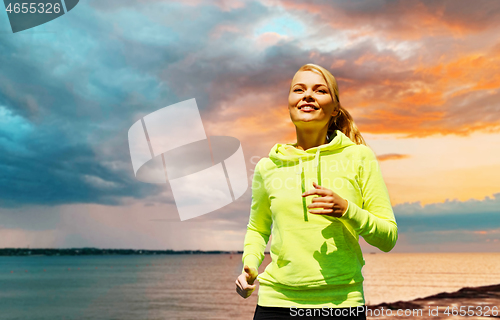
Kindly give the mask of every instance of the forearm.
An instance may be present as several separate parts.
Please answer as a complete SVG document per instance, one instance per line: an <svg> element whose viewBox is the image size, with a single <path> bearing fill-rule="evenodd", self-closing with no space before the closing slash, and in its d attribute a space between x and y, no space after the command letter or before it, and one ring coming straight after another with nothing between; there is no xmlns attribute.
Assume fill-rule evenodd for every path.
<svg viewBox="0 0 500 320"><path fill-rule="evenodd" d="M265 249L269 240L270 234L248 227L245 237L244 244L244 250L242 258L243 266L248 265L246 266L252 267L258 270L259 266L263 261L265 257Z"/></svg>
<svg viewBox="0 0 500 320"><path fill-rule="evenodd" d="M396 243L398 236L398 230L396 222L393 218L392 210L386 209L378 216L364 209L362 209L354 203L348 200L348 207L341 219L343 219L352 226L355 231L365 239L367 243L376 247L385 252L392 250Z"/></svg>

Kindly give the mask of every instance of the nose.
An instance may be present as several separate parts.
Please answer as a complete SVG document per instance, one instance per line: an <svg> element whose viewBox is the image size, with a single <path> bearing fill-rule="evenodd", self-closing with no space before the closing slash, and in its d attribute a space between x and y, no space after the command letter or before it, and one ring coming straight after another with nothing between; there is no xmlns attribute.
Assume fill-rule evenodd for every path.
<svg viewBox="0 0 500 320"><path fill-rule="evenodd" d="M310 90L306 90L304 94L303 100L304 99L305 101L309 101L314 100L313 96L312 95L312 91Z"/></svg>

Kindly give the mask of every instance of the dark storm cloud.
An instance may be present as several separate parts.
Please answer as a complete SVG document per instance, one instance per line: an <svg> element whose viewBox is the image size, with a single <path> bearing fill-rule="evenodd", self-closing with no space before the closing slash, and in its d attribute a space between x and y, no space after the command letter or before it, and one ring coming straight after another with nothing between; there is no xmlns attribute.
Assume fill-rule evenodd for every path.
<svg viewBox="0 0 500 320"><path fill-rule="evenodd" d="M0 207L13 207L38 204L51 205L70 203L98 203L114 205L119 204L122 197L143 197L157 192L156 187L152 185L142 185L136 182L130 174L123 170L116 170L99 161L100 158L88 144L75 142L70 143L71 139L66 139L60 130L45 127L41 127L21 140L17 140L27 152L3 149L0 155L0 169L2 176L0 183L1 192Z"/></svg>
<svg viewBox="0 0 500 320"><path fill-rule="evenodd" d="M82 4L77 17L65 20L65 27L55 33L20 37L4 37L0 44L0 111L4 127L0 128L0 159L1 181L0 206L7 207L41 204L87 203L120 204L122 197L155 198L163 188L139 182L133 177L127 139L127 130L140 117L173 103L195 97L201 110L211 107L209 83L228 66L216 62L228 57L218 52L232 52L232 44L223 39L213 47L210 33L222 20L227 23L238 22L244 27L265 15L265 7L255 3L245 13L238 10L221 11L222 6L206 6L203 14L179 3L163 3L161 12L151 12L144 3L128 2L132 10L119 11L105 19L101 17L103 6L93 2L91 7ZM208 57L199 67L175 68L183 58L200 51ZM144 9L144 14L137 13Z"/></svg>

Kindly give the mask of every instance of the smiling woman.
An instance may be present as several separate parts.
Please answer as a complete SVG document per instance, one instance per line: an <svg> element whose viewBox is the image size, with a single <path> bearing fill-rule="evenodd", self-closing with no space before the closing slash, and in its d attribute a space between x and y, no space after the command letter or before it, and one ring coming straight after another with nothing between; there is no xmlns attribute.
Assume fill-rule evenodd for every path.
<svg viewBox="0 0 500 320"><path fill-rule="evenodd" d="M397 239L397 227L387 189L374 153L365 143L350 114L340 105L337 84L332 74L318 65L308 64L301 67L292 79L288 101L290 117L296 128L297 143L275 144L266 158L262 158L256 166L252 184L252 203L242 259L244 267L236 282L236 291L245 298L249 297L256 288L254 281L259 280L260 286L254 319L293 319L297 314L310 315L322 319L365 319L362 268L365 262L358 242L360 234L370 244L385 252L393 248ZM271 261L262 274L258 274L258 269L264 258L264 251L272 234Z"/></svg>
<svg viewBox="0 0 500 320"><path fill-rule="evenodd" d="M320 124L316 123L316 128L321 125L325 126L325 121L328 120L326 136L329 141L335 133L336 128L340 130L353 141L359 144L366 144L353 120L349 112L340 105L338 86L335 78L329 71L320 66L312 64L306 64L299 69L292 80L289 95L289 109L291 118L297 129L298 142L301 137L299 137L300 131L298 126L302 125L300 121L294 121L298 112L293 111L298 110L305 112L310 112L309 108L302 108L310 106L321 113L315 118L320 118ZM318 130L318 136L324 136L324 130ZM307 117L305 122L313 120Z"/></svg>

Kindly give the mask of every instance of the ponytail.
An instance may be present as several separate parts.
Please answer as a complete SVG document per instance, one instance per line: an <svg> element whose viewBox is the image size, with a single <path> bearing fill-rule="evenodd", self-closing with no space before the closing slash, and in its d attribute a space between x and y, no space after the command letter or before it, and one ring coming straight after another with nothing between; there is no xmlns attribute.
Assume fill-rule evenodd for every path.
<svg viewBox="0 0 500 320"><path fill-rule="evenodd" d="M337 115L332 116L327 131L328 143L333 139L335 134L335 130L338 130L345 134L352 141L357 144L362 144L366 145L366 143L358 129L352 117L348 111L342 107L340 103L338 103L338 111Z"/></svg>

